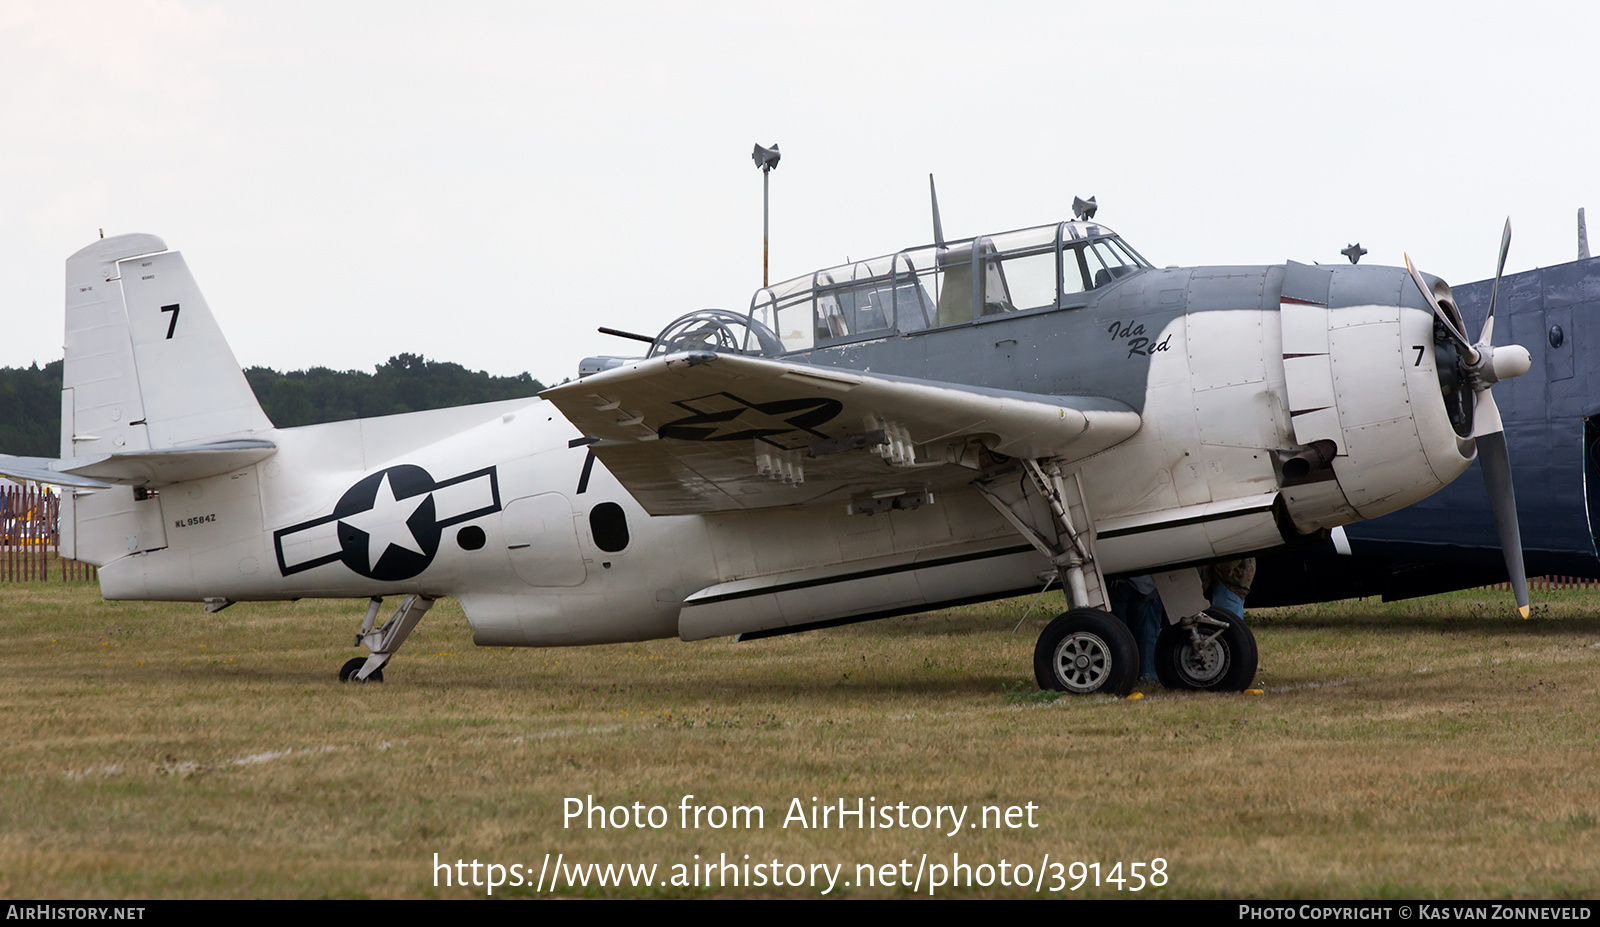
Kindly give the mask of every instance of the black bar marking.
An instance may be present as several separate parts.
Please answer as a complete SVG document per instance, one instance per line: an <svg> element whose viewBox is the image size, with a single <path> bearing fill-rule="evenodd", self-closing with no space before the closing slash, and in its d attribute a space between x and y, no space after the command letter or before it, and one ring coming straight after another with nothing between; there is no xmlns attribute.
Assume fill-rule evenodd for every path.
<svg viewBox="0 0 1600 927"><path fill-rule="evenodd" d="M170 341L173 337L180 310L180 304L171 304L173 305L162 306L160 311L164 313L169 311L172 313L165 339Z"/></svg>
<svg viewBox="0 0 1600 927"><path fill-rule="evenodd" d="M581 437L569 440L568 447L572 448L589 445L597 442L600 439L593 437Z"/></svg>
<svg viewBox="0 0 1600 927"><path fill-rule="evenodd" d="M489 514L500 511L502 506L498 485L497 467L491 466L443 481L436 482L429 492L449 486L481 478L485 475L489 477L492 502L488 505L475 510L459 514L453 517L437 521L438 526L442 529Z"/></svg>
<svg viewBox="0 0 1600 927"><path fill-rule="evenodd" d="M1221 513L1183 518L1126 528L1099 531L1096 536L1097 540L1122 537L1161 530L1268 513L1273 512L1274 502Z"/></svg>
<svg viewBox="0 0 1600 927"><path fill-rule="evenodd" d="M970 554L956 555L837 575L810 580L798 581L707 597L687 604L692 607L835 584L918 570L935 568L1023 553L1033 553L1037 550L1030 545L1019 545ZM919 605L913 609L932 610L931 606Z"/></svg>
<svg viewBox="0 0 1600 927"><path fill-rule="evenodd" d="M941 601L933 603L896 607L880 611L804 624L740 633L734 638L737 643L819 630L910 614L922 613L960 606L1038 593L1037 585L996 594L982 594Z"/></svg>
<svg viewBox="0 0 1600 927"><path fill-rule="evenodd" d="M596 455L591 448L587 453L578 484L576 494L584 494L587 489Z"/></svg>

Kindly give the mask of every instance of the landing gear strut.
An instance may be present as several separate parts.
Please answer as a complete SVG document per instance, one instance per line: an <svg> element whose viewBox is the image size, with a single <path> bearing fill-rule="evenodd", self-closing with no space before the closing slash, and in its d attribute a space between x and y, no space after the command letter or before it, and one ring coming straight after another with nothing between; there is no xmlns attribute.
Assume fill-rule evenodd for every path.
<svg viewBox="0 0 1600 927"><path fill-rule="evenodd" d="M362 625L355 637L355 645L369 648L370 654L367 658L355 658L345 663L339 674L340 682L383 682L382 669L397 651L422 617L431 607L435 600L424 596L412 595L407 597L381 627L374 627L382 602L382 597L372 597Z"/></svg>
<svg viewBox="0 0 1600 927"><path fill-rule="evenodd" d="M1052 562L1052 581L1059 579L1073 608L1054 619L1037 640L1034 659L1036 681L1042 689L1085 695L1097 693L1127 695L1137 681L1140 667L1138 646L1127 626L1108 611L1109 599L1104 575L1095 558L1095 531L1080 477L1064 474L1055 462L1024 459L1020 462L1032 494L1006 478L973 484L988 502L1031 544ZM1042 513L1032 505L1035 498L1044 503Z"/></svg>

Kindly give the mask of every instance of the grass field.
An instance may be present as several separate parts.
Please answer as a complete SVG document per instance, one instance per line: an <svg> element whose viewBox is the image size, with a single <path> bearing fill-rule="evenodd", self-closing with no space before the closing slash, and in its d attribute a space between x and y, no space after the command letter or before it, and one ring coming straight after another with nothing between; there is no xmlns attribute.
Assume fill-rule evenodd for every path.
<svg viewBox="0 0 1600 927"><path fill-rule="evenodd" d="M338 685L362 602L238 605L212 616L193 605L102 603L94 586L59 582L0 585L0 892L7 897L482 897L484 887L435 884L434 858L523 865L529 886L497 888L494 897L531 895L543 861L656 864L658 884L697 860L792 864L844 864L830 895L904 897L911 888L862 883L857 864L923 866L922 896L939 864L990 865L991 886L942 886L938 896L983 897L1032 893L998 884L999 862L1022 863L1050 889L1080 881L1072 861L1100 864L1069 897L1133 895L1103 878L1162 858L1167 882L1139 897L1570 897L1600 894L1600 741L1595 722L1600 683L1600 595L1577 592L1536 592L1534 621L1515 620L1507 593L1464 593L1386 606L1372 601L1250 612L1261 650L1262 695L1191 695L1146 688L1141 699L1043 699L1031 687L1032 642L1048 615L1037 612L1013 635L1025 599L751 643L674 641L563 650L476 649L456 603L440 602L389 667L385 686ZM1033 826L945 829L782 826L792 798L808 809L819 800L967 808L1033 806ZM592 795L601 805L662 805L666 827L563 827L564 800ZM814 886L570 888L558 895L816 896ZM763 828L681 828L683 796L694 806L761 806Z"/></svg>

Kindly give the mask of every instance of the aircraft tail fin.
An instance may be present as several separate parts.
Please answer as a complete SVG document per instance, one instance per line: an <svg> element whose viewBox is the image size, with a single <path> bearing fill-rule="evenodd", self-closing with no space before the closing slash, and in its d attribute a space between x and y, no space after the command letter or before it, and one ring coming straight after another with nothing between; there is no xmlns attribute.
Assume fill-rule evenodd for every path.
<svg viewBox="0 0 1600 927"><path fill-rule="evenodd" d="M134 234L99 240L68 258L66 266L66 317L61 457L135 450L162 449L227 438L246 438L271 427L180 253L168 251L159 237Z"/></svg>
<svg viewBox="0 0 1600 927"><path fill-rule="evenodd" d="M98 240L69 257L66 263L66 306L59 470L93 458L143 458L139 452L160 452L257 439L272 427L257 401L182 256L152 234L129 234ZM131 553L166 547L165 532L156 496L124 485L102 489L84 488L64 492L60 526L62 555L101 564Z"/></svg>

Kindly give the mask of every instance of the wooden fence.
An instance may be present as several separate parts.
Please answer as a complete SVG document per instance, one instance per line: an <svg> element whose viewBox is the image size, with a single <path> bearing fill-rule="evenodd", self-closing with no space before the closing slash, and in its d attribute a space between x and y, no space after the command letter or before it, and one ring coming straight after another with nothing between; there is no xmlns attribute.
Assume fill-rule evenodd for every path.
<svg viewBox="0 0 1600 927"><path fill-rule="evenodd" d="M54 575L61 580L95 580L97 575L94 566L59 557L59 496L33 484L0 486L0 581L12 582L48 580Z"/></svg>
<svg viewBox="0 0 1600 927"><path fill-rule="evenodd" d="M1552 576L1529 577L1528 586L1530 590L1592 589L1600 588L1600 580L1582 577L1560 576ZM1510 590L1510 583L1500 583L1493 588Z"/></svg>

